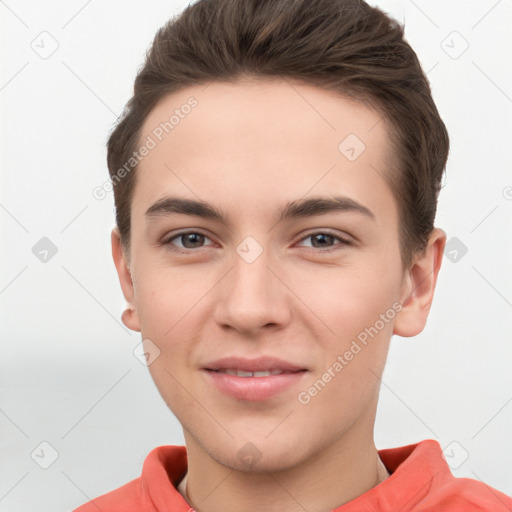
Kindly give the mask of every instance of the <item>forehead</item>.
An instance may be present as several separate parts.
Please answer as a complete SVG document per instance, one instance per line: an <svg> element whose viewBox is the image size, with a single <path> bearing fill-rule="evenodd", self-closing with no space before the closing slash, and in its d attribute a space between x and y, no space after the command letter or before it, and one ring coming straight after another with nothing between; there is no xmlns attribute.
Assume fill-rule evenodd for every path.
<svg viewBox="0 0 512 512"><path fill-rule="evenodd" d="M214 198L234 202L233 192L248 207L276 201L301 197L311 192L317 194L338 191L365 202L382 199L383 190L389 196L389 187L382 177L386 170L390 151L386 127L379 112L361 103L312 85L285 80L241 80L235 83L213 82L207 85L189 87L164 97L149 114L143 125L140 143L153 146L139 164L134 199L147 206L165 193Z"/></svg>

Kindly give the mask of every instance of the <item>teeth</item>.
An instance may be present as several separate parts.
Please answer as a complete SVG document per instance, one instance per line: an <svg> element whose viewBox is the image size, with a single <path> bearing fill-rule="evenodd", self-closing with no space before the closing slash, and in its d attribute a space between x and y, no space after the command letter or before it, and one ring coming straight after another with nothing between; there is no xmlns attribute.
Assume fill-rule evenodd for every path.
<svg viewBox="0 0 512 512"><path fill-rule="evenodd" d="M241 370L233 370L229 373L240 377L252 377L254 373L250 372Z"/></svg>
<svg viewBox="0 0 512 512"><path fill-rule="evenodd" d="M222 369L217 371L220 373L223 373L240 377L265 377L274 375L278 375L284 373L290 373L278 369L274 369L262 371L258 371L252 372L242 370L232 369Z"/></svg>
<svg viewBox="0 0 512 512"><path fill-rule="evenodd" d="M256 377L264 377L269 376L271 375L270 371L255 371L257 372L253 372L253 376Z"/></svg>

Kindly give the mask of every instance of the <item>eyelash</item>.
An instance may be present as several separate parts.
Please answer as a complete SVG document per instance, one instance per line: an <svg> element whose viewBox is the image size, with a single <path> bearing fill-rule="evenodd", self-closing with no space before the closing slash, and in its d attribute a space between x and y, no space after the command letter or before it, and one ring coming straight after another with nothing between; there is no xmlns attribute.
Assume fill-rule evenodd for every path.
<svg viewBox="0 0 512 512"><path fill-rule="evenodd" d="M340 242L337 246L331 247L328 249L313 247L306 248L315 252L329 253L335 251L340 250L347 246L353 245L352 242L338 235L335 235L326 231L317 231L308 234L298 241L301 242L318 235L327 235ZM197 248L189 249L180 248L172 244L172 241L191 234L201 235L209 239L206 235L198 231L187 231L176 234L162 243L162 245L168 246L172 251L183 254L189 254L203 248L205 246Z"/></svg>

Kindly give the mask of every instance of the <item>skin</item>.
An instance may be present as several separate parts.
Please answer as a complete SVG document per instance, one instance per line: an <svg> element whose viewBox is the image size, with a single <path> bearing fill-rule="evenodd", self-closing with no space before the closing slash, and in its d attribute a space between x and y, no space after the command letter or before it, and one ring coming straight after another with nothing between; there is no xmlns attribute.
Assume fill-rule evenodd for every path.
<svg viewBox="0 0 512 512"><path fill-rule="evenodd" d="M411 337L422 331L429 313L446 239L444 231L434 228L426 249L405 269L400 256L398 208L390 187L384 178L390 150L385 123L374 109L317 87L286 80L248 80L191 87L163 98L145 120L141 141L193 95L199 103L139 164L133 200L130 255L123 251L116 227L112 232L113 256L128 307L122 321L158 347L161 355L148 367L159 392L182 425L188 453L187 493L190 504L200 511L329 511L366 492L389 476L375 449L373 432L380 382L392 334ZM309 369L300 384L266 401L254 402L230 398L208 384L201 370L205 363L225 356L256 357L264 354L279 357ZM378 317L398 302L403 309L307 404L300 403L296 397L319 379L364 329L374 325ZM284 203L306 197L332 197L334 193L355 200L373 212L374 219L355 211L338 211L275 223L276 213ZM230 216L230 223L183 214L158 215L148 221L145 214L149 207L166 195L206 201ZM349 161L337 147L351 132L364 142L366 149L355 161ZM248 235L255 239L264 252L249 264L235 250ZM249 467L237 454L250 441L256 448L259 459ZM172 236L187 229L207 236L199 239ZM350 245L328 237L322 246L320 232L350 240ZM186 255L171 250L180 247Z"/></svg>

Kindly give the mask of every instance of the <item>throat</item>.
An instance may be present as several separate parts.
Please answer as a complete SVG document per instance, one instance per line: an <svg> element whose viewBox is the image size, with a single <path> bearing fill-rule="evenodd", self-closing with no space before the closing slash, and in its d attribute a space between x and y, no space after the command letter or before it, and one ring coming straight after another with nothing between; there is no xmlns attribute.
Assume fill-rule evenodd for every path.
<svg viewBox="0 0 512 512"><path fill-rule="evenodd" d="M181 480L176 487L178 491L187 503L188 503L188 497L186 491L186 487L187 477L188 473L185 473L184 477Z"/></svg>

